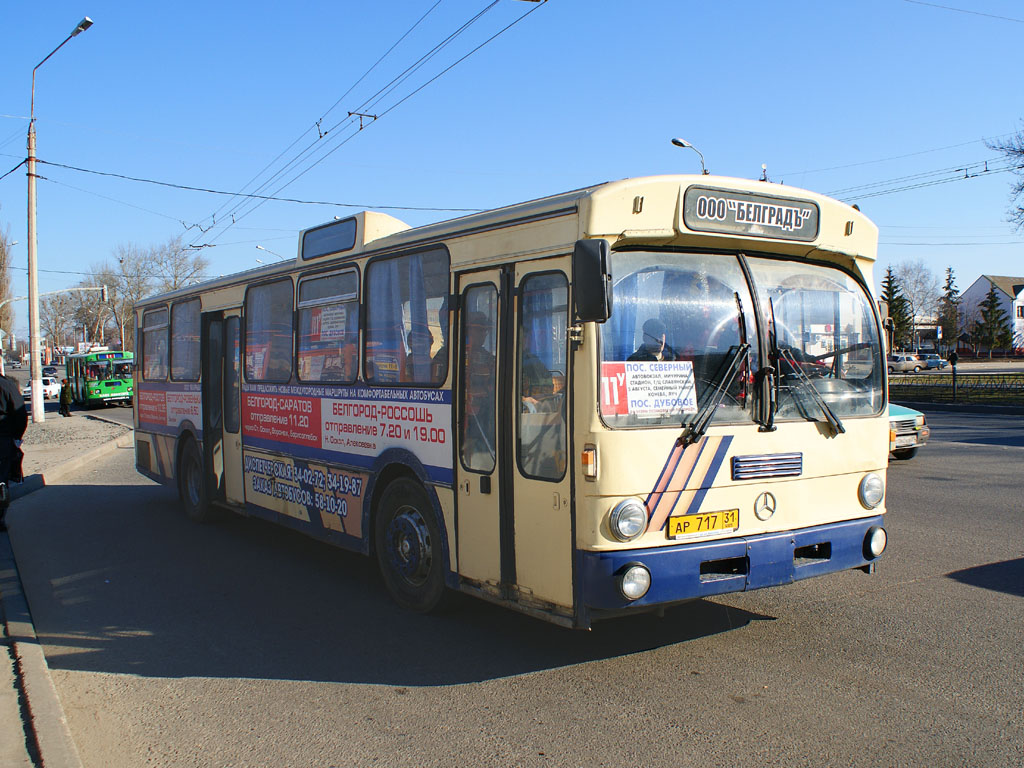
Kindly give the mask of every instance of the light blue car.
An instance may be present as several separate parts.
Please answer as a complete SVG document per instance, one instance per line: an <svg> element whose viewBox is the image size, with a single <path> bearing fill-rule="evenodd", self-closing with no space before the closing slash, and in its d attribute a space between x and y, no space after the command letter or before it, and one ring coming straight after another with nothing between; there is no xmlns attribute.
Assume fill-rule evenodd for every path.
<svg viewBox="0 0 1024 768"><path fill-rule="evenodd" d="M890 431L889 436L889 450L893 457L900 460L910 459L917 453L918 447L926 443L930 435L930 431L924 414L916 410L902 406L890 403L889 408Z"/></svg>

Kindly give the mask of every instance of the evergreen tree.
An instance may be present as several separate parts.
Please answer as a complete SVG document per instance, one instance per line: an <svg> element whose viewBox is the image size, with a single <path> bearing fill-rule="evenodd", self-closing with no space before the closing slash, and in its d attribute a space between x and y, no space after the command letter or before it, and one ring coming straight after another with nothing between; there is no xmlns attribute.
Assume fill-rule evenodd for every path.
<svg viewBox="0 0 1024 768"><path fill-rule="evenodd" d="M978 306L980 317L975 323L974 334L977 341L987 346L989 350L989 356L991 359L993 348L1000 347L1005 348L1009 346L1012 340L1012 331L1006 314L1000 305L999 297L996 291L995 285L990 285L990 289L986 297Z"/></svg>
<svg viewBox="0 0 1024 768"><path fill-rule="evenodd" d="M960 309L960 295L955 283L955 278L951 267L947 267L946 274L946 281L943 289L943 293L939 303L939 324L942 330L943 339L946 347L955 349L960 331L959 313Z"/></svg>
<svg viewBox="0 0 1024 768"><path fill-rule="evenodd" d="M892 267L888 267L882 283L882 290L880 298L888 303L889 316L893 323L893 347L898 349L907 347L912 344L913 334L913 323L908 303L894 274Z"/></svg>

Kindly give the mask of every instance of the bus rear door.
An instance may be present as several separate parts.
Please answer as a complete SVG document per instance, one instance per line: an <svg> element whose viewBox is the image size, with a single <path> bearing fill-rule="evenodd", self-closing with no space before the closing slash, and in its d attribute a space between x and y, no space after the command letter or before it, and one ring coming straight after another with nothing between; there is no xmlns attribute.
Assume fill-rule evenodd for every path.
<svg viewBox="0 0 1024 768"><path fill-rule="evenodd" d="M202 360L203 440L207 487L211 500L238 506L244 505L244 487L242 467L240 391L240 310L235 309L222 312L203 313Z"/></svg>

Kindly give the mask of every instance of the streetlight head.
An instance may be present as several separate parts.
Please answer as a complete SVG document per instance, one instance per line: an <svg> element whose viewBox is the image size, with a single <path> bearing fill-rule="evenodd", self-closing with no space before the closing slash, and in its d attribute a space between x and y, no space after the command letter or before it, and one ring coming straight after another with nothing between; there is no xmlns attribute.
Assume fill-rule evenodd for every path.
<svg viewBox="0 0 1024 768"><path fill-rule="evenodd" d="M93 25L94 22L88 17L86 15L79 23L71 34L71 37L77 36L77 35L86 30Z"/></svg>
<svg viewBox="0 0 1024 768"><path fill-rule="evenodd" d="M693 146L685 140L681 138L674 138L670 141L673 145L684 148L689 148Z"/></svg>

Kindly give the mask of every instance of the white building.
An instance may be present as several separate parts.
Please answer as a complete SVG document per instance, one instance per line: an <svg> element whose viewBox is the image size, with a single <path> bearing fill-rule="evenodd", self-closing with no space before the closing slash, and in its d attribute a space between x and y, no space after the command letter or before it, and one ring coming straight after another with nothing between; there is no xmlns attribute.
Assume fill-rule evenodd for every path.
<svg viewBox="0 0 1024 768"><path fill-rule="evenodd" d="M975 321L980 319L980 305L984 302L990 290L994 285L996 294L999 298L1000 305L1009 321L1013 332L1013 346L1015 350L1024 351L1024 276L1002 276L982 275L962 293L960 306L961 324L962 329L969 332Z"/></svg>

